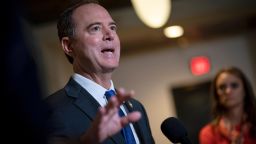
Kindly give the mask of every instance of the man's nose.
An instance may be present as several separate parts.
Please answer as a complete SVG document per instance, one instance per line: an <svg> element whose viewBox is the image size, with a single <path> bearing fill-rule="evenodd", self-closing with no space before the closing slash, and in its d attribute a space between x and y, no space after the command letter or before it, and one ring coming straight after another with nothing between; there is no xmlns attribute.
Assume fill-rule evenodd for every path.
<svg viewBox="0 0 256 144"><path fill-rule="evenodd" d="M112 30L107 28L104 28L103 35L103 40L112 41L114 39L114 35Z"/></svg>

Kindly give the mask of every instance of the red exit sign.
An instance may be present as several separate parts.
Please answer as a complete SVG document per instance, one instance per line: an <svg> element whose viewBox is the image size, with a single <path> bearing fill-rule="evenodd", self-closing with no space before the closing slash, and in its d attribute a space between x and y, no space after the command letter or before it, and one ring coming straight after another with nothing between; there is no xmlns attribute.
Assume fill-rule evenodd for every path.
<svg viewBox="0 0 256 144"><path fill-rule="evenodd" d="M190 70L192 74L197 76L206 74L210 72L211 66L209 58L205 56L199 56L191 58L190 63Z"/></svg>

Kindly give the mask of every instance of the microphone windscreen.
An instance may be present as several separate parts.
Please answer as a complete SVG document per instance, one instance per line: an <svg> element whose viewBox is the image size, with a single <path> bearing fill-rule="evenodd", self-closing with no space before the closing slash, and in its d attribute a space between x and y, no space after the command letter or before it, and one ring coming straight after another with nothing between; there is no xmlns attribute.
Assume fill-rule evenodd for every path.
<svg viewBox="0 0 256 144"><path fill-rule="evenodd" d="M174 117L171 117L166 119L162 122L161 126L161 130L164 135L172 142L174 143L178 143L184 140L185 138L186 140L187 135L187 131L185 127L183 125L178 119Z"/></svg>

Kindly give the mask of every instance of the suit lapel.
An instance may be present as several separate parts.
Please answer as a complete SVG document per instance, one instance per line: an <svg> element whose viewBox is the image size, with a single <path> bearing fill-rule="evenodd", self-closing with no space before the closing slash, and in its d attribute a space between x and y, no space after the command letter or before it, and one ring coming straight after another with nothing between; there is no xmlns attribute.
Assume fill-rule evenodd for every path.
<svg viewBox="0 0 256 144"><path fill-rule="evenodd" d="M93 120L97 113L98 106L99 107L100 107L99 103L84 89L75 81L71 78L65 88L66 91L68 96L75 98L74 105L79 109L85 113L91 120Z"/></svg>
<svg viewBox="0 0 256 144"><path fill-rule="evenodd" d="M100 106L100 104L92 97L90 93L87 92L84 88L71 78L70 79L68 83L65 88L66 92L67 92L68 96L76 98L75 102L74 100L74 105L92 120L95 118L98 111L98 109ZM118 133L106 141L114 141L114 143L119 144L124 143L124 140L122 135L120 131L119 133Z"/></svg>
<svg viewBox="0 0 256 144"><path fill-rule="evenodd" d="M145 143L145 142L142 130L141 122L139 121L134 123L133 124L134 128L138 137L140 141L140 143ZM129 113L135 111L134 105L133 105L132 101L126 101L124 104L127 109Z"/></svg>

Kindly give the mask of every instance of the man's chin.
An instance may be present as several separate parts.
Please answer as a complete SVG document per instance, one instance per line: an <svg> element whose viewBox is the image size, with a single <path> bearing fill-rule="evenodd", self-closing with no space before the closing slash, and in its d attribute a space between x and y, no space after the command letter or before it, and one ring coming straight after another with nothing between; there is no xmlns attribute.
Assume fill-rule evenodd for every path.
<svg viewBox="0 0 256 144"><path fill-rule="evenodd" d="M113 71L119 66L112 66L110 67L106 67L104 68L104 72L109 73L115 72Z"/></svg>

